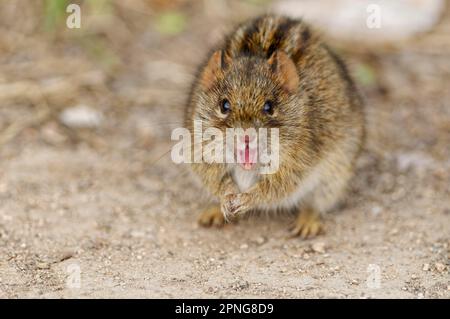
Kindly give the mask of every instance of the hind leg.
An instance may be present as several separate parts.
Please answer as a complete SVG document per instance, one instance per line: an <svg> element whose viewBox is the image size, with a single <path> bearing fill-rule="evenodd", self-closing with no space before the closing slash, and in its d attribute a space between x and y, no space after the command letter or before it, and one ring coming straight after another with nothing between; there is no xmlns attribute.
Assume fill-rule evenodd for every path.
<svg viewBox="0 0 450 319"><path fill-rule="evenodd" d="M225 223L226 221L224 216L221 210L219 205L215 206L212 206L205 210L199 215L198 222L201 226L206 227L222 227Z"/></svg>
<svg viewBox="0 0 450 319"><path fill-rule="evenodd" d="M321 218L320 213L315 210L311 208L302 208L299 213L289 233L294 237L299 237L303 239L313 238L320 234L324 232L324 230Z"/></svg>
<svg viewBox="0 0 450 319"><path fill-rule="evenodd" d="M198 223L200 226L207 227L216 227L218 228L223 227L226 223L231 222L236 222L238 221L238 217L236 216L232 218L227 220L221 210L220 206L218 205L216 206L212 206L208 208L201 213L198 218Z"/></svg>
<svg viewBox="0 0 450 319"><path fill-rule="evenodd" d="M329 183L326 187L325 185L320 185L303 199L299 209L298 215L290 232L292 236L299 237L303 239L308 239L324 233L324 229L322 221L322 214L326 213L336 206L340 199L341 199L345 189L342 185L334 185L334 189L330 188Z"/></svg>
<svg viewBox="0 0 450 319"><path fill-rule="evenodd" d="M351 171L349 167L344 165L340 166L335 165L331 166L323 165L322 170L318 182L313 189L300 200L300 207L298 216L291 231L292 236L298 236L304 239L314 237L324 232L321 216L336 207L343 197L344 197L348 182L351 176Z"/></svg>

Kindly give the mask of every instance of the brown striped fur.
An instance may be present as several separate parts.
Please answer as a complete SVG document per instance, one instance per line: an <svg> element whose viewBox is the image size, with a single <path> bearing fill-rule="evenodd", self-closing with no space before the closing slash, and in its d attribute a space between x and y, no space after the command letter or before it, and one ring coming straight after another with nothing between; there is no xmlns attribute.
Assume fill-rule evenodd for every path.
<svg viewBox="0 0 450 319"><path fill-rule="evenodd" d="M208 61L200 68L197 80L193 85L186 111L185 124L192 130L193 119L202 119L205 127L216 127L223 130L228 127L276 127L280 129L280 168L275 174L256 176L251 186L245 190L239 188L240 171L225 164L192 164L194 171L209 191L219 199L224 214L248 211L252 209L271 210L297 207L301 210L323 213L332 209L344 195L346 187L352 175L355 161L360 151L364 135L364 120L362 102L342 60L333 52L307 24L301 21L279 16L265 15L239 25L209 57ZM225 97L230 101L233 111L225 118L218 113L219 104ZM272 117L262 113L261 108L267 100L273 101L275 110Z"/></svg>

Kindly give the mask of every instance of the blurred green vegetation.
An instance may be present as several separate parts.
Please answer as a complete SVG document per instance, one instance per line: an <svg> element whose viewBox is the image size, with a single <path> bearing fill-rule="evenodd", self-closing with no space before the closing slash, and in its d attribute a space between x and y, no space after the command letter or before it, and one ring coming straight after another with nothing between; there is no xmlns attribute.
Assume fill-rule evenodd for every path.
<svg viewBox="0 0 450 319"><path fill-rule="evenodd" d="M178 34L184 31L187 25L187 17L185 13L176 9L171 9L157 13L159 14L154 18L154 28L161 34L170 36ZM66 11L67 6L71 3L69 0L44 0L44 11L45 31L50 33L58 31L58 27L64 23L68 13ZM88 16L102 15L115 15L114 8L114 0L86 0L80 3L84 12L85 9ZM266 1L264 0L251 0L254 1Z"/></svg>
<svg viewBox="0 0 450 319"><path fill-rule="evenodd" d="M171 10L173 11L168 11L161 14L156 20L156 27L157 31L163 34L168 35L175 35L180 33L185 30L187 22L186 15L179 11Z"/></svg>
<svg viewBox="0 0 450 319"><path fill-rule="evenodd" d="M112 49L111 44L100 34L87 32L82 28L73 33L72 31L70 39L74 41L82 47L89 56L93 59L106 71L110 71L120 64L120 59L116 53ZM69 0L45 0L44 10L45 32L52 34L58 32L58 30L66 30L66 28L60 28L65 22L68 14L66 11L67 6L71 3ZM112 0L87 0L82 3L82 9L93 15L104 15L113 14L112 7Z"/></svg>
<svg viewBox="0 0 450 319"><path fill-rule="evenodd" d="M358 64L355 70L355 74L356 80L360 83L365 86L374 86L377 81L377 75L375 69L370 65L365 63L361 63L359 64Z"/></svg>
<svg viewBox="0 0 450 319"><path fill-rule="evenodd" d="M64 19L65 21L66 8L69 4L68 0L44 0L44 27L46 31L51 31L56 30L57 26L61 24Z"/></svg>
<svg viewBox="0 0 450 319"><path fill-rule="evenodd" d="M112 14L112 0L86 0L89 10L92 14Z"/></svg>
<svg viewBox="0 0 450 319"><path fill-rule="evenodd" d="M244 1L254 5L266 5L272 1L273 0L244 0Z"/></svg>
<svg viewBox="0 0 450 319"><path fill-rule="evenodd" d="M66 7L74 1L69 2L69 0L44 0L44 21L45 31L50 32L56 30L58 26L62 24L65 20L67 16ZM112 14L112 0L87 0L83 2L90 14Z"/></svg>

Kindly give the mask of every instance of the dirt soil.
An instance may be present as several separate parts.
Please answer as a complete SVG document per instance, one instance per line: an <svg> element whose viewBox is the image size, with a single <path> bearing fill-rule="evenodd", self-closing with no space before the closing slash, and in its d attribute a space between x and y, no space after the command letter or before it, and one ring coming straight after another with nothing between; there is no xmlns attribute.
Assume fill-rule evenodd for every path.
<svg viewBox="0 0 450 319"><path fill-rule="evenodd" d="M288 227L294 216L252 216L220 229L203 229L196 224L198 213L209 203L204 191L194 183L187 167L173 164L169 157L171 129L180 125L186 93L197 65L209 48L232 23L231 19L203 15L190 8L187 30L180 35L161 37L147 23L144 28L132 24L105 31L99 23L95 34L116 50L105 67L94 58L75 35L57 35L53 38L36 32L38 22L33 22L33 12L22 12L28 24L14 29L10 11L0 14L0 135L0 297L5 298L166 298L254 298L450 298L450 14L431 32L404 44L366 49L340 48L353 73L362 75L360 85L367 102L368 140L344 207L325 216L326 235L310 240L288 239ZM59 110L79 104L87 105L103 115L97 127L80 129L61 124ZM144 13L122 8L137 23L148 19ZM256 13L243 12L236 20Z"/></svg>

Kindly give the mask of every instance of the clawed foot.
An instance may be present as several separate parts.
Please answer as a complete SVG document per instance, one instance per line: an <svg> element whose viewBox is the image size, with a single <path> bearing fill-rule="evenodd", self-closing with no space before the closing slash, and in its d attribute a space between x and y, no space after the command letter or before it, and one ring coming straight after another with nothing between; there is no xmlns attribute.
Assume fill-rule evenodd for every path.
<svg viewBox="0 0 450 319"><path fill-rule="evenodd" d="M206 227L222 227L225 223L226 221L223 214L220 209L219 206L213 206L206 210L201 213L198 219L198 222L201 226Z"/></svg>
<svg viewBox="0 0 450 319"><path fill-rule="evenodd" d="M230 194L226 195L222 198L220 207L216 206L211 207L203 212L199 217L198 221L201 226L208 227L214 226L219 227L223 226L228 220L232 220L236 219L239 214L243 213L249 209L250 195L246 193L240 193L238 194Z"/></svg>
<svg viewBox="0 0 450 319"><path fill-rule="evenodd" d="M246 193L240 193L238 194L229 194L224 197L221 203L221 209L223 213L227 218L231 218L235 216L248 210L249 209L250 195Z"/></svg>
<svg viewBox="0 0 450 319"><path fill-rule="evenodd" d="M318 213L311 209L305 209L301 210L294 224L290 230L291 237L299 237L303 239L309 239L315 237L320 234L324 232L324 230L319 213Z"/></svg>

